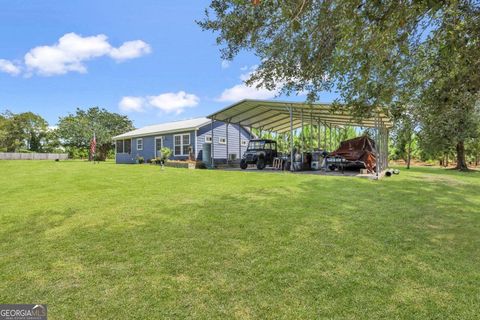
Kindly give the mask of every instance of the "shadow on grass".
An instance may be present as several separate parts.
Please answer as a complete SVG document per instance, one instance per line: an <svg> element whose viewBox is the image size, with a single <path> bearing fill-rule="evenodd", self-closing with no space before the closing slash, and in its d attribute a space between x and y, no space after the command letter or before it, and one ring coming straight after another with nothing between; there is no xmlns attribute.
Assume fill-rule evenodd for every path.
<svg viewBox="0 0 480 320"><path fill-rule="evenodd" d="M2 233L2 280L1 300L12 301L19 296L26 301L41 301L50 304L55 318L106 318L113 313L119 318L127 318L134 308L138 317L171 318L335 318L473 318L480 311L476 303L479 260L471 255L479 250L478 188L470 180L455 184L414 176L422 171L378 181L325 177L271 176L214 174L197 183L204 188L186 185L178 190L184 197L175 198L164 190L149 190L147 202L135 192L124 194L117 204L102 208L99 198L89 199L91 210L81 210L79 204L63 210L36 211L16 221L8 220L9 229Z"/></svg>

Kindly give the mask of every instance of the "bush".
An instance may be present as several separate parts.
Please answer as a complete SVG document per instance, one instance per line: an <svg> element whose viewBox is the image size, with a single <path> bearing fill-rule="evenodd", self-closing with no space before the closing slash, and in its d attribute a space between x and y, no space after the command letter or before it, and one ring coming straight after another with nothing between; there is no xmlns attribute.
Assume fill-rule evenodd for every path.
<svg viewBox="0 0 480 320"><path fill-rule="evenodd" d="M89 151L88 148L79 148L74 146L65 147L70 159L88 159L89 155Z"/></svg>
<svg viewBox="0 0 480 320"><path fill-rule="evenodd" d="M106 159L105 159L101 156L97 154L95 155L93 160L98 162L101 161L106 161Z"/></svg>
<svg viewBox="0 0 480 320"><path fill-rule="evenodd" d="M165 160L164 161L168 160L172 153L171 149L167 148L168 147L163 147L161 150L161 159Z"/></svg>
<svg viewBox="0 0 480 320"><path fill-rule="evenodd" d="M139 156L138 155L136 159L138 164L143 164L145 162L144 157Z"/></svg>

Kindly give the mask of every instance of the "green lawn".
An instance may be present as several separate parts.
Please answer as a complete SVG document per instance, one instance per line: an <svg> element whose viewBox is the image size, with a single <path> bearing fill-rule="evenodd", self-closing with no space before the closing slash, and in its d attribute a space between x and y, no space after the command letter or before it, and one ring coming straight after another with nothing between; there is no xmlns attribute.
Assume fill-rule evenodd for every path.
<svg viewBox="0 0 480 320"><path fill-rule="evenodd" d="M297 175L286 173L272 174L167 168L163 171L151 165L116 165L112 163L0 161L0 303L48 303L49 319L151 319L174 318L223 319L324 319L478 319L480 312L480 172L465 173L429 168L402 170L401 175L379 181L356 178Z"/></svg>

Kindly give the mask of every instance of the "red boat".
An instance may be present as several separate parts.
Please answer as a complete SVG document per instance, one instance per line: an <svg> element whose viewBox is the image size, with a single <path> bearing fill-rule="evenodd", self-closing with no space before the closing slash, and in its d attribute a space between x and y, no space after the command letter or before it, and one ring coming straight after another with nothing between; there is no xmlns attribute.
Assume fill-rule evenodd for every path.
<svg viewBox="0 0 480 320"><path fill-rule="evenodd" d="M359 137L341 142L340 147L336 150L330 153L327 157L327 163L329 163L329 168L334 169L339 166L335 163L341 163L342 168L354 168L358 169L363 168L367 169L369 173L374 173L376 169L376 155L375 142L370 138L366 136ZM342 161L330 161L334 159L339 159Z"/></svg>

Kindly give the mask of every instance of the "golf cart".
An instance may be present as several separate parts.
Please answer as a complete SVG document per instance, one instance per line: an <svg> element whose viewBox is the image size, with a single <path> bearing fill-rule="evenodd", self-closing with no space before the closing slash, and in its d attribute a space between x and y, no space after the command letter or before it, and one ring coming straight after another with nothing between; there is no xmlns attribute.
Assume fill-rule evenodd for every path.
<svg viewBox="0 0 480 320"><path fill-rule="evenodd" d="M276 141L267 139L253 139L249 141L247 149L242 158L240 164L240 168L244 170L248 167L249 164L256 164L257 169L260 170L264 169L267 165L271 166L273 164L273 160L277 155L277 145Z"/></svg>

